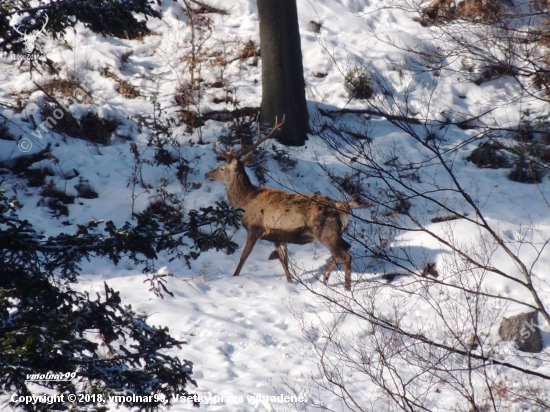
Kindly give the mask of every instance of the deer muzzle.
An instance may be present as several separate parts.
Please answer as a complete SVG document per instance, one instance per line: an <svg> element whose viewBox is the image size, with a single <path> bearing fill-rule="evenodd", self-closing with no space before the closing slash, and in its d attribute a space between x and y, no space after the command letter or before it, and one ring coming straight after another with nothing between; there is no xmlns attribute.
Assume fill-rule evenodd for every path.
<svg viewBox="0 0 550 412"><path fill-rule="evenodd" d="M213 174L214 171L209 171L211 172L207 172L205 175L206 180L210 181L214 181L215 180Z"/></svg>

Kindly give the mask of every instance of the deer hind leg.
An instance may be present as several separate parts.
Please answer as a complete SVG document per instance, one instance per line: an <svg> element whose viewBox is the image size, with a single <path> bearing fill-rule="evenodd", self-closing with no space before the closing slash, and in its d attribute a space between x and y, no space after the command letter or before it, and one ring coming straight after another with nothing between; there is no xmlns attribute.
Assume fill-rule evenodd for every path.
<svg viewBox="0 0 550 412"><path fill-rule="evenodd" d="M333 257L323 272L323 280L325 284L327 283L330 273L338 263L342 263L344 267L345 277L345 290L351 290L351 256L348 252L351 246L351 245L342 238L342 234L339 226L329 224L333 222L327 220L325 226L319 236L317 237L322 244L330 251ZM341 223L337 222L338 225Z"/></svg>
<svg viewBox="0 0 550 412"><path fill-rule="evenodd" d="M234 276L238 276L243 266L254 247L256 243L261 236L256 231L251 229L247 231L247 240L238 265L233 275Z"/></svg>
<svg viewBox="0 0 550 412"><path fill-rule="evenodd" d="M292 283L292 277L290 272L288 268L288 256L287 243L283 242L275 242L278 257L284 269L287 280L290 283Z"/></svg>
<svg viewBox="0 0 550 412"><path fill-rule="evenodd" d="M343 251L343 260L342 262L344 267L345 275L345 290L350 291L351 289L351 260L352 260L351 256L347 251Z"/></svg>
<svg viewBox="0 0 550 412"><path fill-rule="evenodd" d="M344 267L345 277L345 290L351 290L351 256L348 252L350 245L346 242L342 240L343 243L338 247L333 249L327 246L327 248L332 252L333 258L323 271L323 282L326 284L328 281L331 272L338 263L342 263Z"/></svg>
<svg viewBox="0 0 550 412"><path fill-rule="evenodd" d="M345 277L345 290L351 290L351 256L348 252L351 245L342 238L342 223L338 216L333 215L318 219L313 226L313 235L332 253L333 260L328 264L323 273L323 279L326 284L330 273L338 263L342 263L344 267Z"/></svg>

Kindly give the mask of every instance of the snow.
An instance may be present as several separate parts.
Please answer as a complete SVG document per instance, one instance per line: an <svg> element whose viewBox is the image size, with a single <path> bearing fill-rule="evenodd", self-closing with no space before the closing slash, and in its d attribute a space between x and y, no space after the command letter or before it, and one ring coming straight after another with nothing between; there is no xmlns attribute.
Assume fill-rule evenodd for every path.
<svg viewBox="0 0 550 412"><path fill-rule="evenodd" d="M188 83L186 57L189 32L185 28L185 12L180 4L166 0L162 2L163 20L149 19L148 26L157 33L140 40L107 39L78 25L75 33L68 31L66 48L51 40L44 41L48 57L61 67L61 78L75 77L90 90L94 103L81 101L70 106L76 117L90 110L119 121L112 145L100 146L49 131L38 138L29 117L39 118L44 95L33 83L44 85L55 76L30 74L6 57L0 57L0 115L10 119L10 132L18 138L27 137L32 141L31 155L51 144L54 157L32 166L53 168L55 185L76 196L74 186L84 179L100 196L96 199L76 199L66 218L53 219L49 210L40 205L39 188L24 187L18 179L8 175L0 178L0 187L24 205L18 214L47 236L68 230L62 222L83 223L92 220L112 220L118 226L132 219L132 207L137 211L145 209L163 178L168 182L167 190L178 193L187 211L213 205L216 200L225 198L225 186L204 180L204 174L218 165L209 145L227 131L227 124L210 121L202 128L204 145L197 144L199 135L185 133L185 126L175 129L175 137L180 144L179 154L191 162L187 185L200 184L200 189L186 190L177 179L175 169L155 164L150 131L138 126L141 116L154 114L154 99L163 107L165 119L179 117L174 94ZM193 362L199 396L238 397L229 401L203 401L201 411L261 411L293 408L293 404L265 399L247 401L247 396L278 396L285 393L285 382L301 381L318 373L313 346L303 335L296 312L309 322L319 318L332 322L326 307L303 286L287 283L280 262L266 260L274 245L260 240L248 259L239 277L232 277L247 236L243 228L232 237L241 247L234 255L211 251L202 254L189 270L183 261L168 262L162 255L157 265L174 297L160 298L149 292L140 268L123 261L118 265L99 260L84 263L78 289L102 293L104 281L122 294L125 303L149 315L149 324L168 326L172 335L188 343L174 354ZM343 86L343 69L364 60L392 83L398 94L405 93L413 75L397 69L404 61L404 53L383 40L389 38L396 42L429 42L427 32L404 11L387 9L376 12L378 2L333 0L297 0L309 110L364 107L360 101L350 100ZM503 231L510 240L519 240L530 223L538 230L529 234L541 243L550 237L549 210L541 195L550 196L548 177L539 186L508 181L506 169L479 169L464 159L477 145L470 142L453 154L453 167L460 183L477 194L488 222ZM492 107L495 124L513 125L518 123L523 102L510 102L510 95L517 92L519 86L506 77L479 85L451 76L442 76L436 85L425 75L412 95L414 105L427 100L427 91L434 87L432 113L452 110L472 117ZM312 134L304 147L290 148L273 143L299 162L287 173L279 172L275 161L268 161L268 186L339 197L319 163L344 173L347 169L317 136ZM219 51L223 40L232 52L250 39L259 43L257 8L254 0L239 0L229 3L219 0L207 3L230 11L228 15L210 15L214 27L205 45ZM201 75L207 84L225 78L240 106L259 106L261 99L261 58L254 67L251 61L233 61L222 74L218 67L205 64ZM394 149L417 161L424 159L427 151L384 119L347 115L338 120L354 126L370 121L377 149ZM315 290L325 290L317 280L331 255L320 245L289 246L291 260L302 270L301 276ZM441 272L451 263L450 252L424 233L406 234L399 238L417 256L428 255ZM433 223L429 227L444 234L451 230L456 241L470 245L479 235L467 221L459 220L449 223ZM550 254L546 249L541 256L526 246L519 252L526 262L538 261L535 272L543 286L547 283ZM491 276L490 283L493 293L503 292L520 301L532 301L528 293L511 282ZM131 100L117 93L115 80L99 75L104 69L135 86L143 96ZM145 186L132 184L136 164L127 137L137 144L142 158L151 161L140 169ZM365 265L359 258L354 261L353 280L364 283L379 278L383 271L360 271ZM508 256L498 250L491 259L494 265L515 277L520 275ZM16 142L0 140L0 161L12 160L20 154ZM418 299L405 320L413 324L432 310L425 302ZM14 105L14 96L26 95L26 105L21 113L2 104ZM225 107L206 96L201 108L203 112ZM356 383L356 392L374 393L376 389L368 382ZM402 292L386 290L380 297L380 307ZM343 290L343 273L334 272L329 283ZM469 131L453 131L452 142L468 141ZM433 396L441 409L454 407L444 395ZM171 408L175 411L193 410L191 404L178 402ZM310 19L323 24L317 36L309 28ZM511 303L505 313L512 316L525 308ZM324 397L330 408L343 409L336 399ZM533 368L549 374L549 366L538 363ZM425 210L431 218L445 213L438 210ZM550 343L550 334L543 333L546 354ZM472 213L470 206L459 203L460 212ZM369 211L363 208L356 213L368 220ZM365 229L366 224L352 223L353 230ZM497 327L492 326L491 338L497 342ZM364 253L354 244L351 251L358 256ZM132 53L124 63L120 57L132 49ZM65 177L75 169L80 176ZM356 325L346 324L346 330L353 331ZM317 78L316 73L326 73L327 77ZM388 405L377 405L381 412ZM390 61L396 70L387 69Z"/></svg>

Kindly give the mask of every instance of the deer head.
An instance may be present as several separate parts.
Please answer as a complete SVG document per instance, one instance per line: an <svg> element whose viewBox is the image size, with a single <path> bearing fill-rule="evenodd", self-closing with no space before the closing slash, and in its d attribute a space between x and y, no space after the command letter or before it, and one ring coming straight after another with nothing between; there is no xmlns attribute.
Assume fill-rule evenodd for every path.
<svg viewBox="0 0 550 412"><path fill-rule="evenodd" d="M218 141L217 144L218 150L212 148L213 152L218 156L226 160L226 163L205 174L206 180L215 181L228 185L235 180L236 176L241 170L244 171L243 165L247 163L252 157L254 149L256 148L262 143L272 137L275 133L285 122L285 116L283 116L283 120L279 123L275 119L275 125L268 135L262 137L259 125L258 126L258 139L254 144L237 152L232 147L230 150L226 147L222 148Z"/></svg>

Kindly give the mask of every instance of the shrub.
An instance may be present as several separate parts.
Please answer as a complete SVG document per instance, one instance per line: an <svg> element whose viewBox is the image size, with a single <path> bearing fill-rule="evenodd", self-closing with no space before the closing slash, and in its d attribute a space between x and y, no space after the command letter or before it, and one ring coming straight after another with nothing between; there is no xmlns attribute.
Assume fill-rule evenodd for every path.
<svg viewBox="0 0 550 412"><path fill-rule="evenodd" d="M362 99L368 99L373 95L372 80L367 68L361 65L356 65L349 68L344 75L344 84L351 98Z"/></svg>
<svg viewBox="0 0 550 412"><path fill-rule="evenodd" d="M37 234L28 221L19 219L15 211L15 202L8 200L0 190L0 264L2 268L0 279L0 383L0 395L16 393L20 396L30 396L34 385L28 375L52 373L72 374L70 380L40 381L39 386L50 390L49 394L77 393L88 396L89 402L79 403L62 402L16 405L28 411L43 410L105 410L104 402L111 395L125 396L119 406L155 411L170 405L173 395L189 396L187 389L189 383L196 385L192 378L193 366L190 361L165 354L167 349L178 347L186 343L169 336L168 329L148 325L145 317L122 305L120 294L104 283L104 293L95 297L73 290L71 286L77 282L80 261L94 257L106 257L116 263L125 255L137 263L147 262L146 271L151 269L150 261L161 251L189 260L190 254L186 250L197 249L196 255L205 249L225 247L234 252L236 245L225 235L225 225L238 225L238 214L226 204L190 212L179 224L169 225L156 221L151 213L137 214L137 224L116 228L112 221L105 224L105 234L99 233L100 221L78 226L71 235L63 233L47 239ZM135 402L131 395L151 396L151 402ZM167 291L163 284L152 289ZM192 240L194 246L187 246L184 240ZM204 231L205 226L212 226L214 230Z"/></svg>
<svg viewBox="0 0 550 412"><path fill-rule="evenodd" d="M480 168L490 168L494 169L503 168L510 168L510 163L508 158L501 149L502 149L499 145L490 141L482 143L478 148L473 150L471 154L466 158Z"/></svg>

